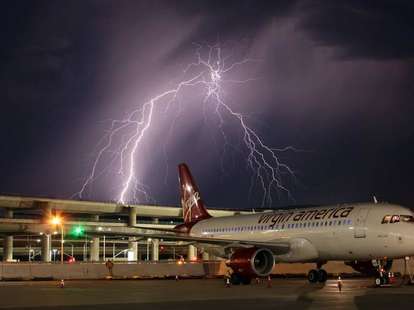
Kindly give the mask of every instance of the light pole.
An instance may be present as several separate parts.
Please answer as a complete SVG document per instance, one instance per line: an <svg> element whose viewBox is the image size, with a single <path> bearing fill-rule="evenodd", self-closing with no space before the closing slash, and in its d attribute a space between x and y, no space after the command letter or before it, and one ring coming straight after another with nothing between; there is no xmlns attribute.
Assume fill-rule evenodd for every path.
<svg viewBox="0 0 414 310"><path fill-rule="evenodd" d="M51 219L51 223L54 225L60 225L61 231L61 264L63 264L64 260L64 229L63 225L62 218L58 216L55 216Z"/></svg>
<svg viewBox="0 0 414 310"><path fill-rule="evenodd" d="M106 261L106 238L104 234L103 239L103 261Z"/></svg>

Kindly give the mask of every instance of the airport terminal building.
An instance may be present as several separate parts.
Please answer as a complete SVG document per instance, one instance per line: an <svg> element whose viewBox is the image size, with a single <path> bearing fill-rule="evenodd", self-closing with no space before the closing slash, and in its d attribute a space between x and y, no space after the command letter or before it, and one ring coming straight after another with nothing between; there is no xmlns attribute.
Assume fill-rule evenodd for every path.
<svg viewBox="0 0 414 310"><path fill-rule="evenodd" d="M187 242L174 242L148 238L127 237L128 233L140 231L144 232L144 228L172 228L176 225L182 223L182 208L177 206L145 205L122 205L115 203L108 203L87 201L8 196L0 196L0 207L3 213L0 219L0 233L2 237L2 246L0 250L0 255L5 262L31 261L46 262L62 260L66 262L79 261L90 261L94 262L105 261L109 259L116 261L157 261L161 259L175 259L182 258L190 260L202 259L207 260L215 259L204 253L197 253L197 249ZM236 214L240 211L220 210L211 210L212 216L226 216Z"/></svg>

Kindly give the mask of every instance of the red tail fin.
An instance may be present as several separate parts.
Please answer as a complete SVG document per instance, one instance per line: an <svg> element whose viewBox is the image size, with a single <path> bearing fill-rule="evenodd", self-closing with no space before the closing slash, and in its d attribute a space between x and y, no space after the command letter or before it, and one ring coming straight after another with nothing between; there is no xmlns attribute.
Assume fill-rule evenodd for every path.
<svg viewBox="0 0 414 310"><path fill-rule="evenodd" d="M192 223L205 219L212 217L208 213L200 196L199 190L193 178L187 165L183 163L178 166L179 174L180 185L181 199L181 203L183 210L183 215L184 223Z"/></svg>

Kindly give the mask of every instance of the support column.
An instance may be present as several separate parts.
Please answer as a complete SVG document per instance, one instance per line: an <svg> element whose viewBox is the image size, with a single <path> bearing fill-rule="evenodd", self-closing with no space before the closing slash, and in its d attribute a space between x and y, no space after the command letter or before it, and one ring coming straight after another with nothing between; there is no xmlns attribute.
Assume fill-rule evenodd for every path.
<svg viewBox="0 0 414 310"><path fill-rule="evenodd" d="M138 243L134 237L130 237L129 239L128 246L128 261L137 261L138 259Z"/></svg>
<svg viewBox="0 0 414 310"><path fill-rule="evenodd" d="M9 219L13 218L13 210L11 209L5 209L5 218L9 218Z"/></svg>
<svg viewBox="0 0 414 310"><path fill-rule="evenodd" d="M196 260L197 258L197 248L195 246L191 245L189 245L188 248L187 260Z"/></svg>
<svg viewBox="0 0 414 310"><path fill-rule="evenodd" d="M98 262L100 259L99 254L100 256L100 241L99 237L92 237L92 242L90 245L90 253L89 260L93 262ZM95 222L99 222L99 216L98 214L94 214L91 216L91 220Z"/></svg>
<svg viewBox="0 0 414 310"><path fill-rule="evenodd" d="M3 261L8 262L14 261L13 260L13 236L9 235L8 235L4 237L3 242Z"/></svg>
<svg viewBox="0 0 414 310"><path fill-rule="evenodd" d="M43 234L42 237L41 251L42 259L43 262L50 262L51 260L51 249L50 251L51 245L51 238L50 234Z"/></svg>
<svg viewBox="0 0 414 310"><path fill-rule="evenodd" d="M43 232L41 244L41 250L42 262L51 262L52 253L51 252L51 246L52 248L51 239L51 235L48 228ZM44 224L48 224L47 226L49 227L50 223L50 219L52 215L52 209L47 202L43 202L39 203L39 205L42 210L43 215L43 219L42 220Z"/></svg>
<svg viewBox="0 0 414 310"><path fill-rule="evenodd" d="M159 239L153 239L152 242L152 260L154 261L158 261L159 259Z"/></svg>
<svg viewBox="0 0 414 310"><path fill-rule="evenodd" d="M13 236L11 235L6 235L3 240L3 261L8 262L14 261L13 260ZM11 209L5 209L5 217L10 219L13 218L13 210Z"/></svg>
<svg viewBox="0 0 414 310"><path fill-rule="evenodd" d="M99 252L100 242L99 237L92 237L92 242L90 246L90 261L96 262L99 261Z"/></svg>
<svg viewBox="0 0 414 310"><path fill-rule="evenodd" d="M129 226L134 227L132 226L136 226L137 222L137 218L136 220L137 214L137 209L132 207L130 207L129 210Z"/></svg>

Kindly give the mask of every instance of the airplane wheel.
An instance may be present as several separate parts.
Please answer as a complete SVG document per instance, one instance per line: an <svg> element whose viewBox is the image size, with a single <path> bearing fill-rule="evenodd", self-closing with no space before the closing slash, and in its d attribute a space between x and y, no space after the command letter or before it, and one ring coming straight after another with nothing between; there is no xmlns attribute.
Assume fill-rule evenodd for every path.
<svg viewBox="0 0 414 310"><path fill-rule="evenodd" d="M234 274L234 272L231 276L230 280L233 285L240 285L240 284L242 281L241 277L237 274Z"/></svg>
<svg viewBox="0 0 414 310"><path fill-rule="evenodd" d="M323 269L319 269L321 270L318 270L318 281L321 283L325 283L327 280L328 276L327 272Z"/></svg>
<svg viewBox="0 0 414 310"><path fill-rule="evenodd" d="M318 277L319 275L317 270L316 270L313 269L309 271L308 275L308 279L310 283L316 283L318 281Z"/></svg>
<svg viewBox="0 0 414 310"><path fill-rule="evenodd" d="M383 285L386 284L386 279L383 277L379 277L375 279L375 285L378 287Z"/></svg>

